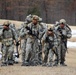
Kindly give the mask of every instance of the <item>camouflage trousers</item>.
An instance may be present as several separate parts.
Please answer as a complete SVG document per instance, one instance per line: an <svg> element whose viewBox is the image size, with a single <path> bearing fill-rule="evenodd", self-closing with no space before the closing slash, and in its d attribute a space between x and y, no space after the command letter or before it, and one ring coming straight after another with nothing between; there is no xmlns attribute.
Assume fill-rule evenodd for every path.
<svg viewBox="0 0 76 75"><path fill-rule="evenodd" d="M38 43L37 39L34 39L28 38L26 44L26 49L25 60L29 62L29 60L35 60L33 59L37 56L35 56L38 51Z"/></svg>
<svg viewBox="0 0 76 75"><path fill-rule="evenodd" d="M67 42L62 42L60 48L60 63L64 63L66 54L67 49L65 43Z"/></svg>
<svg viewBox="0 0 76 75"><path fill-rule="evenodd" d="M64 63L66 54L67 48L66 49L66 44L65 43L67 42L61 42L57 48L58 58L57 60L57 56L55 61L58 63Z"/></svg>
<svg viewBox="0 0 76 75"><path fill-rule="evenodd" d="M14 44L13 44L9 46L7 46L3 45L2 54L2 62L7 62L9 60L7 59L13 60L13 56L14 48Z"/></svg>
<svg viewBox="0 0 76 75"><path fill-rule="evenodd" d="M54 52L53 53L52 48L48 50L48 45L45 45L44 50L44 56L43 63L46 63L48 65L52 65L53 64L53 60Z"/></svg>
<svg viewBox="0 0 76 75"><path fill-rule="evenodd" d="M25 62L25 58L26 50L26 39L24 40L22 40L22 48L21 46L22 54L22 62L24 63Z"/></svg>

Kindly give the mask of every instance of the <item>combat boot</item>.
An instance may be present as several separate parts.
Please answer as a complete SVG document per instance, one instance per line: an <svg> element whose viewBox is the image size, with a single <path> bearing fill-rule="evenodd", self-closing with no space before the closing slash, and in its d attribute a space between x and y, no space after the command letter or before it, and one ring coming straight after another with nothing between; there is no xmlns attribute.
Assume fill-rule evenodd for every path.
<svg viewBox="0 0 76 75"><path fill-rule="evenodd" d="M24 61L21 66L25 66L25 65Z"/></svg>
<svg viewBox="0 0 76 75"><path fill-rule="evenodd" d="M60 63L61 66L68 66L64 63Z"/></svg>
<svg viewBox="0 0 76 75"><path fill-rule="evenodd" d="M30 65L29 62L23 62L21 66L29 66Z"/></svg>
<svg viewBox="0 0 76 75"><path fill-rule="evenodd" d="M5 61L6 62L2 62L1 66L7 66L7 62Z"/></svg>
<svg viewBox="0 0 76 75"><path fill-rule="evenodd" d="M58 63L54 63L53 66L58 66Z"/></svg>
<svg viewBox="0 0 76 75"><path fill-rule="evenodd" d="M47 67L52 67L53 66L52 63L49 63L48 62Z"/></svg>
<svg viewBox="0 0 76 75"><path fill-rule="evenodd" d="M58 66L58 62L56 60L55 63L54 62L53 66Z"/></svg>
<svg viewBox="0 0 76 75"><path fill-rule="evenodd" d="M12 60L8 60L7 63L9 65L13 65L14 63L14 61Z"/></svg>
<svg viewBox="0 0 76 75"><path fill-rule="evenodd" d="M42 66L47 66L47 64L46 63L42 63Z"/></svg>

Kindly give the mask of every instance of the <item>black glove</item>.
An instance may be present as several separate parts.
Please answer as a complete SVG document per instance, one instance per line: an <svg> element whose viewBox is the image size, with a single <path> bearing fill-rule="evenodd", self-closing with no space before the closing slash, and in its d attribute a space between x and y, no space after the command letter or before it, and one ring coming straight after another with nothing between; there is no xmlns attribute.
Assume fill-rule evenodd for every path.
<svg viewBox="0 0 76 75"><path fill-rule="evenodd" d="M16 46L19 46L19 42L16 42Z"/></svg>
<svg viewBox="0 0 76 75"><path fill-rule="evenodd" d="M24 27L28 30L30 29L28 26Z"/></svg>
<svg viewBox="0 0 76 75"><path fill-rule="evenodd" d="M29 31L28 34L32 35L32 33L33 32Z"/></svg>
<svg viewBox="0 0 76 75"><path fill-rule="evenodd" d="M61 34L62 34L62 30L59 26L58 30L60 33Z"/></svg>
<svg viewBox="0 0 76 75"><path fill-rule="evenodd" d="M62 32L63 31L59 30L60 34L62 34Z"/></svg>

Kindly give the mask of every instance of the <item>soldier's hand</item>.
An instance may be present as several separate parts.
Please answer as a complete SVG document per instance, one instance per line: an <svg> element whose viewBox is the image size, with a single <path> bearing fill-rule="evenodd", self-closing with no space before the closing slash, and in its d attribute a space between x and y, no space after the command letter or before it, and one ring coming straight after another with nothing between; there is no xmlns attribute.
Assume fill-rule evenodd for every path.
<svg viewBox="0 0 76 75"><path fill-rule="evenodd" d="M33 33L29 31L28 34L32 35L31 34Z"/></svg>
<svg viewBox="0 0 76 75"><path fill-rule="evenodd" d="M29 30L29 27L28 26L24 27L28 30Z"/></svg>
<svg viewBox="0 0 76 75"><path fill-rule="evenodd" d="M2 27L5 29L8 29L8 27L6 26Z"/></svg>
<svg viewBox="0 0 76 75"><path fill-rule="evenodd" d="M56 47L55 46L51 49L55 50Z"/></svg>

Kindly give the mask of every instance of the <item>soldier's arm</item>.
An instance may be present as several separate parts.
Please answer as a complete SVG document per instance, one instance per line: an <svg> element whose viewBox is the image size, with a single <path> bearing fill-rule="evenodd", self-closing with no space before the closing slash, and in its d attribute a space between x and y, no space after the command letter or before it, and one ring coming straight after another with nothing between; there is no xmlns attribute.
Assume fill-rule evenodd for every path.
<svg viewBox="0 0 76 75"><path fill-rule="evenodd" d="M54 46L57 47L58 45L58 39L56 34L54 34Z"/></svg>
<svg viewBox="0 0 76 75"><path fill-rule="evenodd" d="M1 37L3 33L3 29L4 28L0 29L0 37Z"/></svg>
<svg viewBox="0 0 76 75"><path fill-rule="evenodd" d="M48 31L46 30L48 29L46 23L42 23L39 25L41 25L43 32L42 30L43 33Z"/></svg>
<svg viewBox="0 0 76 75"><path fill-rule="evenodd" d="M18 37L17 32L13 29L12 28L13 38L17 43L18 41Z"/></svg>
<svg viewBox="0 0 76 75"><path fill-rule="evenodd" d="M68 39L72 37L72 32L70 27L68 25L67 30L67 37Z"/></svg>
<svg viewBox="0 0 76 75"><path fill-rule="evenodd" d="M20 31L20 35L19 33L20 37L20 38L24 37L27 33L26 29L24 28L23 27Z"/></svg>
<svg viewBox="0 0 76 75"><path fill-rule="evenodd" d="M45 23L40 23L41 27L39 34L39 38L42 38L43 36L47 31L47 27Z"/></svg>
<svg viewBox="0 0 76 75"><path fill-rule="evenodd" d="M44 48L44 46L46 39L47 34L45 33L43 37L42 38L42 48Z"/></svg>

